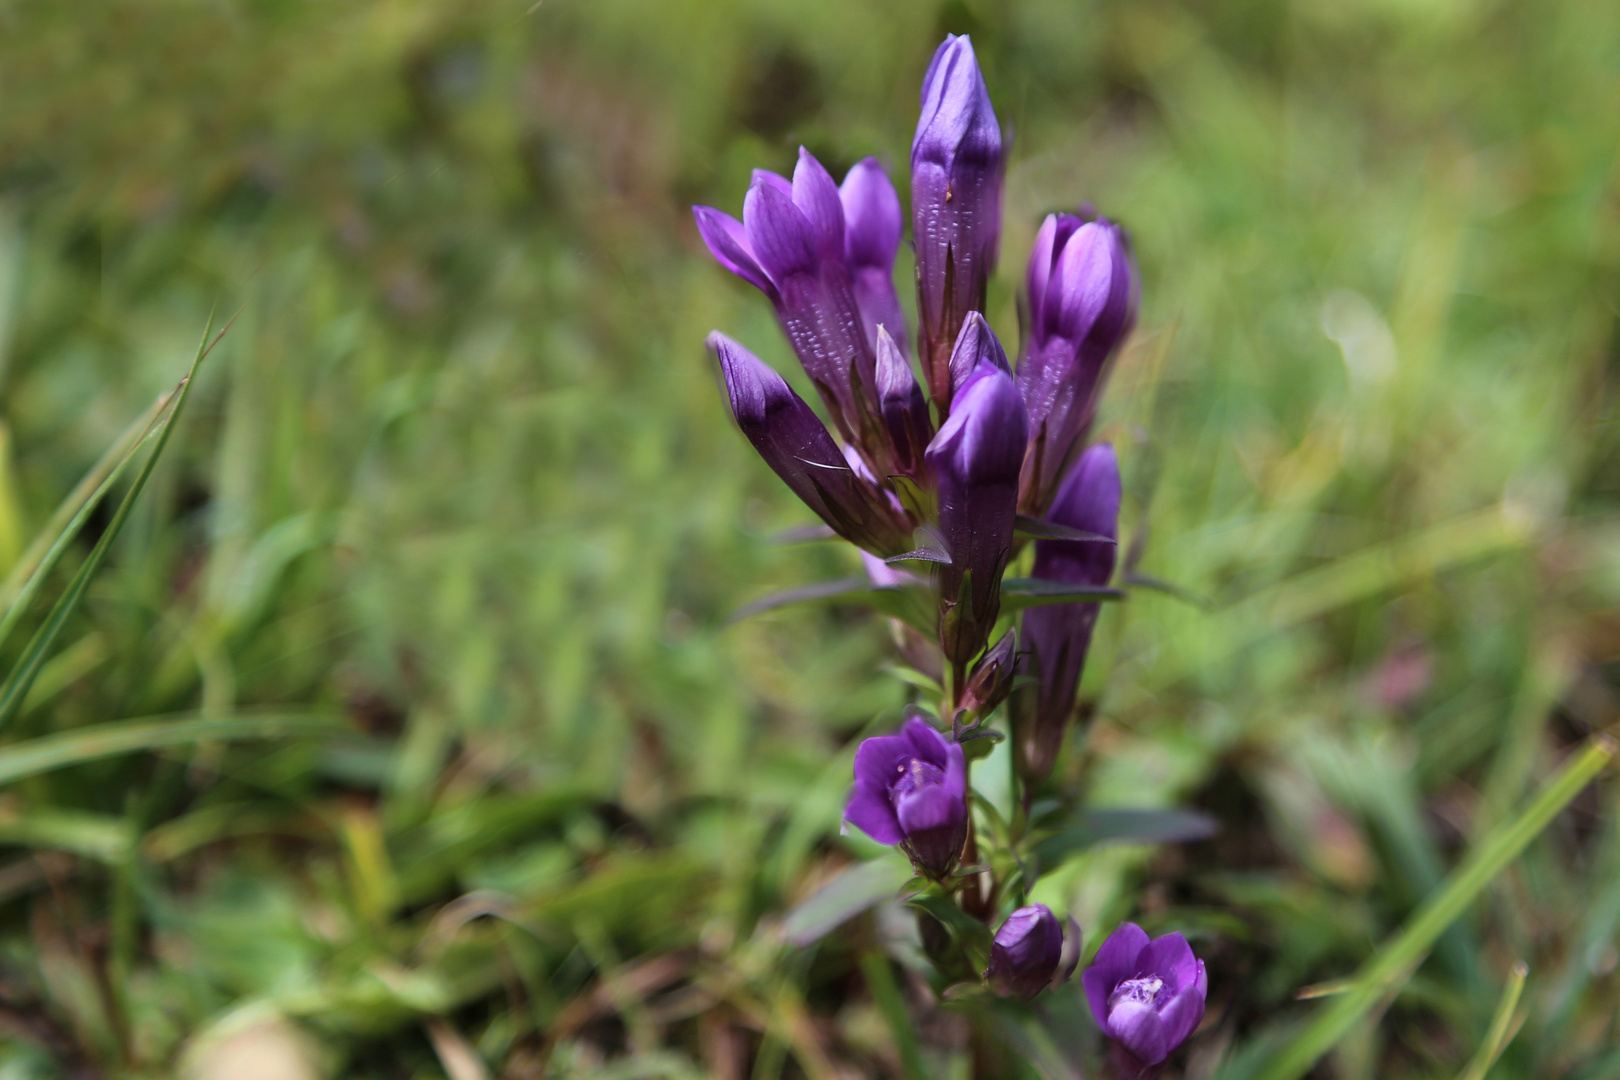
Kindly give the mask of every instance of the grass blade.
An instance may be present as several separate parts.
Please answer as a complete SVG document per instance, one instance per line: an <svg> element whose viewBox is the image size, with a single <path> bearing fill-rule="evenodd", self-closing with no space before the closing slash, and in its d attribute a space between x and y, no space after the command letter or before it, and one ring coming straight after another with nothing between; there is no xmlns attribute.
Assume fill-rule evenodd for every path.
<svg viewBox="0 0 1620 1080"><path fill-rule="evenodd" d="M202 360L229 328L229 324L210 342L213 320L211 315L206 326L190 369L173 395L173 403L157 437L157 441L107 527L64 591L0 688L0 728L4 727L18 712L57 637L78 606L90 582L99 569L163 452L188 399Z"/></svg>
<svg viewBox="0 0 1620 1080"><path fill-rule="evenodd" d="M278 738L296 735L334 734L348 730L338 720L317 714L279 712L222 717L206 716L126 720L65 731L0 748L0 785L60 768L129 753L209 742Z"/></svg>
<svg viewBox="0 0 1620 1080"><path fill-rule="evenodd" d="M1528 967L1521 961L1513 966L1485 1039L1468 1065L1458 1076L1458 1080L1482 1080L1498 1059L1515 1033L1522 1016L1516 1016L1516 1010L1528 973Z"/></svg>
<svg viewBox="0 0 1620 1080"><path fill-rule="evenodd" d="M0 619L0 646L5 642L66 550L141 447L155 431L176 395L171 391L159 399L127 429L62 502L0 587L0 607L6 612Z"/></svg>
<svg viewBox="0 0 1620 1080"><path fill-rule="evenodd" d="M1358 1020L1416 966L1450 924L1460 916L1480 893L1610 761L1616 751L1613 739L1598 735L1573 757L1519 816L1507 822L1477 847L1399 932L1365 964L1355 978L1352 987L1336 997L1260 1071L1258 1080L1297 1080L1348 1033Z"/></svg>

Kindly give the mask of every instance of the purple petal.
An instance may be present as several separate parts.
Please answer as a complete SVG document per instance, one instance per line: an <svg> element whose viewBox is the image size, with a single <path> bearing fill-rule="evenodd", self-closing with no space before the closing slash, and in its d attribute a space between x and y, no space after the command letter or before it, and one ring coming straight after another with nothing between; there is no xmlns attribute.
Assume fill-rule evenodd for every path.
<svg viewBox="0 0 1620 1080"><path fill-rule="evenodd" d="M902 212L897 193L885 170L875 157L868 157L851 167L838 191L844 217L846 257L852 265L891 270L901 240Z"/></svg>
<svg viewBox="0 0 1620 1080"><path fill-rule="evenodd" d="M1107 980L1110 992L1120 982L1137 974L1139 955L1149 946L1150 938L1138 924L1124 923L1119 926L1099 948L1087 973L1099 972Z"/></svg>
<svg viewBox="0 0 1620 1080"><path fill-rule="evenodd" d="M1069 239L1055 265L1045 299L1047 322L1061 336L1077 344L1109 307L1115 284L1115 239L1112 227L1101 221L1082 225Z"/></svg>
<svg viewBox="0 0 1620 1080"><path fill-rule="evenodd" d="M1044 316L1049 283L1055 263L1073 234L1083 223L1078 217L1068 214L1051 214L1046 218L1037 234L1029 260L1026 279L1027 296L1030 308L1032 334L1038 337L1046 336L1045 328L1047 321Z"/></svg>
<svg viewBox="0 0 1620 1080"><path fill-rule="evenodd" d="M1204 995L1192 986L1179 988L1172 999L1159 1010L1165 1044L1166 1056L1184 1042L1198 1026L1204 1015L1206 1004Z"/></svg>
<svg viewBox="0 0 1620 1080"><path fill-rule="evenodd" d="M792 180L792 200L804 215L816 235L818 254L823 262L841 261L845 254L845 223L839 188L823 165L802 146Z"/></svg>
<svg viewBox="0 0 1620 1080"><path fill-rule="evenodd" d="M743 225L734 218L713 207L694 206L693 211L700 234L710 252L723 267L774 297L774 288L769 278L755 260Z"/></svg>
<svg viewBox="0 0 1620 1080"><path fill-rule="evenodd" d="M1137 966L1139 972L1156 975L1178 991L1192 987L1196 980L1198 968L1198 962L1184 936L1179 933L1171 933L1152 941L1138 957Z"/></svg>
<svg viewBox="0 0 1620 1080"><path fill-rule="evenodd" d="M916 755L910 739L903 734L882 736L875 736L865 739L857 749L854 764L854 774L858 785L877 790L887 791L900 765Z"/></svg>
<svg viewBox="0 0 1620 1080"><path fill-rule="evenodd" d="M876 339L876 377L880 411L891 442L895 448L897 464L907 473L916 473L922 462L922 456L933 433L927 403L901 348L885 327L879 326Z"/></svg>
<svg viewBox="0 0 1620 1080"><path fill-rule="evenodd" d="M751 184L764 184L772 187L791 200L793 191L791 181L774 171L755 168L751 174Z"/></svg>
<svg viewBox="0 0 1620 1080"><path fill-rule="evenodd" d="M929 785L895 796L895 809L901 827L907 835L954 826L965 817L965 811L961 794L947 790L943 785Z"/></svg>
<svg viewBox="0 0 1620 1080"><path fill-rule="evenodd" d="M875 791L858 786L847 805L844 817L845 821L859 828L874 840L882 844L895 845L902 842L905 836L886 791Z"/></svg>
<svg viewBox="0 0 1620 1080"><path fill-rule="evenodd" d="M1009 373L1011 369L1004 349L984 318L977 312L971 312L964 321L955 343L950 359L953 409L956 396L960 393L969 377L982 364L987 362Z"/></svg>
<svg viewBox="0 0 1620 1080"><path fill-rule="evenodd" d="M914 715L903 726L899 737L904 739L909 749L909 755L920 759L937 768L946 769L950 750L954 747L960 754L960 748L950 742L928 722Z"/></svg>
<svg viewBox="0 0 1620 1080"><path fill-rule="evenodd" d="M1122 1001L1109 1012L1106 1032L1121 1043L1146 1065L1155 1065L1164 1060L1175 1045L1169 1038L1161 1015L1152 1005L1130 1001Z"/></svg>
<svg viewBox="0 0 1620 1080"><path fill-rule="evenodd" d="M817 237L810 223L791 198L772 183L756 180L745 197L743 221L751 247L759 264L776 283L792 275L814 273L818 267Z"/></svg>
<svg viewBox="0 0 1620 1080"><path fill-rule="evenodd" d="M1069 472L1052 503L1047 519L1053 523L1113 538L1117 536L1122 487L1116 452L1110 444L1100 443L1087 449ZM1035 576L1044 579L1099 586L1106 585L1112 576L1117 554L1117 545L1095 542L1040 540L1036 542Z"/></svg>

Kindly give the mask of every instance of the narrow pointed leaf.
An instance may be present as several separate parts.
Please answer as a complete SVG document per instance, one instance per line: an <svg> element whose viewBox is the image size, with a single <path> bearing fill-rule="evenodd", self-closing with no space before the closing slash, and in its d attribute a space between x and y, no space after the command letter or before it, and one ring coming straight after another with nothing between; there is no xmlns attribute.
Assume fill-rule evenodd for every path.
<svg viewBox="0 0 1620 1080"><path fill-rule="evenodd" d="M1039 519L1019 513L1015 520L1015 535L1038 539L1048 539L1117 544L1116 539L1102 534L1074 528Z"/></svg>
<svg viewBox="0 0 1620 1080"><path fill-rule="evenodd" d="M1126 595L1122 590L1110 587L1095 587L1081 586L1070 583L1028 578L1009 578L1003 580L1001 586L1001 605L1003 614L1020 611L1028 608L1053 604L1118 601Z"/></svg>
<svg viewBox="0 0 1620 1080"><path fill-rule="evenodd" d="M1178 843L1207 839L1218 831L1218 822L1208 815L1197 811L1173 809L1083 809L1075 813L1069 823L1037 845L1036 852L1043 864L1054 865L1075 852L1105 844L1155 844Z"/></svg>

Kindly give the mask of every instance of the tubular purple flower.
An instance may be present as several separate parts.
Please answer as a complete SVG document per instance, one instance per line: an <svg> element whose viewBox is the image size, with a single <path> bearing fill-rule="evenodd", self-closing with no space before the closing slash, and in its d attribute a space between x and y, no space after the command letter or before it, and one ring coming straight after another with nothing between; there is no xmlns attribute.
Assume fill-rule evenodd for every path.
<svg viewBox="0 0 1620 1080"><path fill-rule="evenodd" d="M1064 949L1063 929L1047 905L1035 904L1016 909L995 933L988 967L982 975L998 995L1029 1000L1050 984L1058 970Z"/></svg>
<svg viewBox="0 0 1620 1080"><path fill-rule="evenodd" d="M1207 992L1207 977L1203 962L1197 959L1182 934L1172 933L1151 941L1138 925L1127 923L1120 926L1100 947L1092 965L1081 977L1089 1008L1104 1033L1119 1043L1136 1060L1132 1063L1144 1069L1160 1064L1191 1035L1203 1017Z"/></svg>
<svg viewBox="0 0 1620 1080"><path fill-rule="evenodd" d="M879 327L877 333L876 381L881 412L895 455L895 462L902 472L915 476L922 470L924 452L933 435L933 428L926 401L899 344L892 338L885 327Z"/></svg>
<svg viewBox="0 0 1620 1080"><path fill-rule="evenodd" d="M1023 614L1024 672L1032 677L1032 685L1024 685L1015 695L1010 710L1015 765L1031 788L1050 773L1064 739L1099 609L1097 602L1033 607ZM1122 494L1117 458L1111 445L1099 443L1083 453L1061 487L1046 519L1053 523L1115 539ZM1112 578L1116 558L1116 546L1093 541L1037 540L1035 546L1034 577L1078 585L1103 586Z"/></svg>
<svg viewBox="0 0 1620 1080"><path fill-rule="evenodd" d="M1021 510L1040 517L1091 423L1111 359L1134 321L1137 288L1135 272L1124 231L1104 219L1086 223L1071 214L1049 215L1038 234L1028 268L1029 335L1018 369L1018 381L1030 415L1031 441L1021 480Z"/></svg>
<svg viewBox="0 0 1620 1080"><path fill-rule="evenodd" d="M919 302L919 351L931 398L944 410L953 396L947 362L960 325L970 311L983 311L987 279L996 261L999 241L1004 160L1001 133L969 37L950 35L936 52L923 82L921 111L912 149L912 208Z"/></svg>
<svg viewBox="0 0 1620 1080"><path fill-rule="evenodd" d="M880 475L892 471L891 456L875 405L875 354L862 325L845 252L846 235L843 205L838 186L820 163L802 147L792 181L764 170L756 170L745 200L742 223L712 207L693 207L700 235L721 265L762 290L771 301L782 326L799 359L823 399L840 434L858 447Z"/></svg>
<svg viewBox="0 0 1620 1080"><path fill-rule="evenodd" d="M744 434L777 475L836 532L861 548L886 556L909 550L911 529L892 498L851 467L815 413L776 372L735 341L715 331L707 340L720 365L734 417Z"/></svg>
<svg viewBox="0 0 1620 1080"><path fill-rule="evenodd" d="M897 735L867 738L857 750L854 766L855 786L843 818L880 843L901 846L920 872L939 880L953 868L967 835L966 764L961 745L951 742L920 717L909 718Z"/></svg>
<svg viewBox="0 0 1620 1080"><path fill-rule="evenodd" d="M904 357L907 344L907 330L893 278L893 264L901 241L902 211L898 196L882 165L872 156L854 164L838 189L843 211L845 257L852 279L854 296L866 337L874 351L877 347L877 329L885 327Z"/></svg>
<svg viewBox="0 0 1620 1080"><path fill-rule="evenodd" d="M987 349L957 392L952 412L930 444L924 457L936 484L939 503L939 529L952 562L937 568L941 599L941 644L946 656L960 668L972 660L983 647L1000 611L1000 579L1010 554L1016 514L1017 478L1029 432L1024 407L1014 380ZM963 337L978 336L972 322L963 327Z"/></svg>

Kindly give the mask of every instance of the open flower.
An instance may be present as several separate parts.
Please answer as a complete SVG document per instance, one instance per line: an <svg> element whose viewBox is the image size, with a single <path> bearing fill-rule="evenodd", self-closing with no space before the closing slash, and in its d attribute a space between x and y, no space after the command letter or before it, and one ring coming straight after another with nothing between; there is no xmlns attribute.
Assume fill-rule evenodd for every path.
<svg viewBox="0 0 1620 1080"><path fill-rule="evenodd" d="M919 716L908 719L898 734L867 738L857 750L854 767L855 787L843 817L880 843L901 846L919 871L938 880L953 868L967 836L966 759L960 745L950 741Z"/></svg>
<svg viewBox="0 0 1620 1080"><path fill-rule="evenodd" d="M1207 978L1203 962L1197 959L1182 934L1172 933L1151 941L1145 931L1132 922L1121 925L1099 949L1091 967L1081 976L1089 1008L1104 1033L1117 1042L1144 1068L1160 1064L1189 1037L1202 1019L1207 991Z"/></svg>

